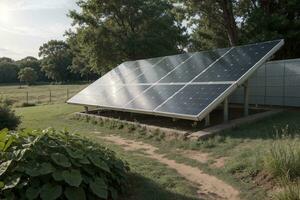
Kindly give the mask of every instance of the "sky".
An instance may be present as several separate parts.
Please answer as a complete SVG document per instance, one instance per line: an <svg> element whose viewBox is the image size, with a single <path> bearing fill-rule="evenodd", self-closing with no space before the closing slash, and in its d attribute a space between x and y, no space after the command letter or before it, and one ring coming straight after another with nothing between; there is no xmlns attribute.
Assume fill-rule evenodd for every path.
<svg viewBox="0 0 300 200"><path fill-rule="evenodd" d="M16 60L21 59L27 56L33 56L38 58L38 50L41 45L52 39L64 40L63 36L65 31L71 28L71 20L66 16L69 10L78 9L75 2L77 0L0 0L0 57L9 57Z"/></svg>

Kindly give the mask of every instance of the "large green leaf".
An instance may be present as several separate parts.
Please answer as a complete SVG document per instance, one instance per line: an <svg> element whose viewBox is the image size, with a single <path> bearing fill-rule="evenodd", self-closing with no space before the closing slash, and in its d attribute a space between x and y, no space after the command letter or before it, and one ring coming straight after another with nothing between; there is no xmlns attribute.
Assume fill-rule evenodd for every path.
<svg viewBox="0 0 300 200"><path fill-rule="evenodd" d="M70 200L86 200L86 196L84 190L82 188L68 187L67 187L64 193L67 199Z"/></svg>
<svg viewBox="0 0 300 200"><path fill-rule="evenodd" d="M0 151L4 151L5 143L6 142L0 142Z"/></svg>
<svg viewBox="0 0 300 200"><path fill-rule="evenodd" d="M5 142L8 134L8 129L4 129L0 131L0 142Z"/></svg>
<svg viewBox="0 0 300 200"><path fill-rule="evenodd" d="M83 158L83 154L82 151L70 149L71 148L67 147L65 148L67 152L69 155L70 156L75 159L82 159Z"/></svg>
<svg viewBox="0 0 300 200"><path fill-rule="evenodd" d="M45 162L41 164L40 167L40 173L41 175L45 175L51 173L55 171L55 169L51 163L45 163Z"/></svg>
<svg viewBox="0 0 300 200"><path fill-rule="evenodd" d="M6 151L10 146L14 140L15 139L11 136L6 143L3 149L3 151Z"/></svg>
<svg viewBox="0 0 300 200"><path fill-rule="evenodd" d="M14 151L13 153L15 157L16 160L19 161L23 158L25 154L29 149L27 148L23 148L25 149Z"/></svg>
<svg viewBox="0 0 300 200"><path fill-rule="evenodd" d="M95 195L101 198L106 199L107 199L108 193L107 188L108 190L108 188L104 180L100 178L96 178L93 182L90 183L90 188Z"/></svg>
<svg viewBox="0 0 300 200"><path fill-rule="evenodd" d="M78 161L82 164L90 164L90 161L85 157L84 157Z"/></svg>
<svg viewBox="0 0 300 200"><path fill-rule="evenodd" d="M0 189L1 189L5 186L4 182L0 181Z"/></svg>
<svg viewBox="0 0 300 200"><path fill-rule="evenodd" d="M25 170L26 174L32 177L36 177L40 175L41 175L40 167L38 166L29 165Z"/></svg>
<svg viewBox="0 0 300 200"><path fill-rule="evenodd" d="M30 200L35 199L39 196L41 189L42 188L36 187L29 187L26 191L25 196L26 194L26 198Z"/></svg>
<svg viewBox="0 0 300 200"><path fill-rule="evenodd" d="M20 175L16 174L17 175L14 175L10 177L9 176L7 180L5 180L5 185L3 189L3 190L10 189L16 187L18 183L19 183L21 178Z"/></svg>
<svg viewBox="0 0 300 200"><path fill-rule="evenodd" d="M64 154L58 153L52 153L51 156L52 159L57 165L65 167L70 167L71 165L70 161L69 160Z"/></svg>
<svg viewBox="0 0 300 200"><path fill-rule="evenodd" d="M88 156L92 163L97 167L109 173L111 172L110 169L106 163L98 156L93 154L89 154Z"/></svg>
<svg viewBox="0 0 300 200"><path fill-rule="evenodd" d="M13 160L11 160L1 163L0 168L0 176L5 173L8 168L10 165L12 161Z"/></svg>
<svg viewBox="0 0 300 200"><path fill-rule="evenodd" d="M71 186L77 187L81 184L82 180L82 178L81 174L79 170L72 169L70 170L64 170L62 174L63 177L66 183L67 183Z"/></svg>
<svg viewBox="0 0 300 200"><path fill-rule="evenodd" d="M42 200L54 200L60 197L62 193L62 187L59 185L55 185L48 183L44 185L43 186L41 190L40 195L40 196Z"/></svg>
<svg viewBox="0 0 300 200"><path fill-rule="evenodd" d="M109 190L110 190L111 195L112 199L116 200L118 198L118 194L117 190L111 187Z"/></svg>
<svg viewBox="0 0 300 200"><path fill-rule="evenodd" d="M64 179L62 175L62 171L61 170L57 170L52 173L52 178L53 176L54 180L59 181L65 180Z"/></svg>

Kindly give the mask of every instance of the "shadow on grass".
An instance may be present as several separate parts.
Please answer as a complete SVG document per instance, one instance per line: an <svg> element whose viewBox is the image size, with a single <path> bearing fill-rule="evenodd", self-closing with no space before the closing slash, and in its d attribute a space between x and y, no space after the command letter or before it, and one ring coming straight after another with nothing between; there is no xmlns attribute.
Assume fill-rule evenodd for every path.
<svg viewBox="0 0 300 200"><path fill-rule="evenodd" d="M300 110L298 109L293 110L285 111L276 115L267 118L254 123L246 124L232 130L223 132L222 136L228 136L232 138L249 139L272 139L284 135L288 135L293 136L300 135Z"/></svg>
<svg viewBox="0 0 300 200"><path fill-rule="evenodd" d="M195 200L199 198L188 197L192 195L186 196L181 194L177 194L171 191L169 191L164 188L152 180L144 177L137 174L131 174L129 178L130 183L129 188L129 190L125 196L119 198L119 200L172 200Z"/></svg>

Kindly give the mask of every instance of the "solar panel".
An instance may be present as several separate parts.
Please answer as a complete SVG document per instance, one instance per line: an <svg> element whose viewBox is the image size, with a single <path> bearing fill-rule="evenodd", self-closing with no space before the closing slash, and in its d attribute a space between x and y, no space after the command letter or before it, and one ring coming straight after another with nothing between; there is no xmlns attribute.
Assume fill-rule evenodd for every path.
<svg viewBox="0 0 300 200"><path fill-rule="evenodd" d="M266 42L248 45L193 53L188 53L164 57L125 62L109 72L66 102L75 104L96 106L102 108L158 115L195 120L201 120L219 104L250 76L254 71L271 57L283 44L283 40L277 40Z"/></svg>
<svg viewBox="0 0 300 200"><path fill-rule="evenodd" d="M185 85L156 85L147 90L146 92L134 99L126 105L125 106L125 107L134 109L138 109L149 110L151 111L157 107L165 101L177 91L183 87Z"/></svg>
<svg viewBox="0 0 300 200"><path fill-rule="evenodd" d="M206 68L217 59L219 58L230 49L228 48L224 48L226 49L221 49L210 51L198 52L196 53L188 60L165 77L158 82L161 83L177 83L181 82L182 83L188 82L191 80Z"/></svg>
<svg viewBox="0 0 300 200"><path fill-rule="evenodd" d="M230 84L207 84L199 85L201 84L192 85L194 84L189 84L167 101L155 109L155 111L166 113L179 113L183 115L197 115L203 110L213 101L219 96L227 89L230 87Z"/></svg>

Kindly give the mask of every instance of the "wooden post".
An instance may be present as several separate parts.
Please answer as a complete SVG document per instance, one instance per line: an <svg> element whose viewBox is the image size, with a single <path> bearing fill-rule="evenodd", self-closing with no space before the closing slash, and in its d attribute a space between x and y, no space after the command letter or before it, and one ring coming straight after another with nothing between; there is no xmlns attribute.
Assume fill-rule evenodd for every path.
<svg viewBox="0 0 300 200"><path fill-rule="evenodd" d="M89 106L84 106L85 112L86 113L88 113L89 112L88 107Z"/></svg>
<svg viewBox="0 0 300 200"><path fill-rule="evenodd" d="M228 122L229 120L229 115L228 102L228 98L225 98L223 105L224 106L223 111L224 122Z"/></svg>
<svg viewBox="0 0 300 200"><path fill-rule="evenodd" d="M27 90L26 95L26 102L28 105L29 101L29 95Z"/></svg>
<svg viewBox="0 0 300 200"><path fill-rule="evenodd" d="M67 89L67 101L69 98L69 89Z"/></svg>
<svg viewBox="0 0 300 200"><path fill-rule="evenodd" d="M248 81L246 81L244 85L244 116L248 116L249 114L249 92L248 85Z"/></svg>
<svg viewBox="0 0 300 200"><path fill-rule="evenodd" d="M51 104L52 98L51 89L50 91L49 89L49 101Z"/></svg>
<svg viewBox="0 0 300 200"><path fill-rule="evenodd" d="M210 126L210 114L207 114L205 118L205 127Z"/></svg>

